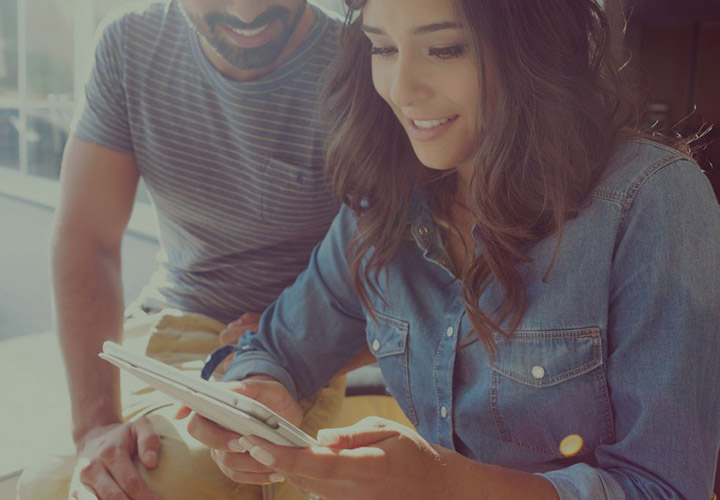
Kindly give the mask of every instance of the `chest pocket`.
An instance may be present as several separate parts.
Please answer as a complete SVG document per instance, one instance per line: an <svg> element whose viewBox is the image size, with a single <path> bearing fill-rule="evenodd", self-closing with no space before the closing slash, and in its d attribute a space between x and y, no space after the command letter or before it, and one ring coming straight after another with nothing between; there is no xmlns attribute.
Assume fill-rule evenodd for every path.
<svg viewBox="0 0 720 500"><path fill-rule="evenodd" d="M377 322L369 320L367 324L367 342L371 351L375 356L382 373L387 389L400 406L413 425L418 426L418 421L412 400L410 389L408 361L409 356L408 345L409 323L396 319L381 313L377 313Z"/></svg>
<svg viewBox="0 0 720 500"><path fill-rule="evenodd" d="M337 206L331 193L323 169L293 164L273 158L269 158L264 168L261 183L258 187L262 197L262 217L264 222L276 228L280 228L290 234L298 234L307 229L325 228L337 211Z"/></svg>
<svg viewBox="0 0 720 500"><path fill-rule="evenodd" d="M612 414L603 362L601 332L597 327L573 330L541 331L517 331L509 341L499 340L497 355L492 367L491 404L492 415L503 442L560 458L559 444L566 437L575 433L583 438L583 445L578 454L587 453L600 444L612 442L614 438Z"/></svg>

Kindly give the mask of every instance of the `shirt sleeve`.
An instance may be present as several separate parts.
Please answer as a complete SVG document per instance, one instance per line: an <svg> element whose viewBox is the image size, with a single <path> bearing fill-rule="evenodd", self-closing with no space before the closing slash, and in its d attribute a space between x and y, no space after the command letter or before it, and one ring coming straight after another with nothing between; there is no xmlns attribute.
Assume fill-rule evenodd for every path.
<svg viewBox="0 0 720 500"><path fill-rule="evenodd" d="M582 464L542 474L553 484L562 500L711 499L720 438L720 365L717 355L720 350L720 211L709 183L695 163L678 159L645 178L626 210L618 236L612 270L609 311L607 376L614 413L615 442L595 449L596 467Z"/></svg>
<svg viewBox="0 0 720 500"><path fill-rule="evenodd" d="M120 152L133 153L127 106L124 76L125 72L124 41L124 33L125 25L124 18L111 18L102 23L96 36L94 55L86 82L84 97L77 107L72 129L74 136L82 140L103 146Z"/></svg>
<svg viewBox="0 0 720 500"><path fill-rule="evenodd" d="M278 299L268 307L261 318L257 332L246 333L238 343L239 351L222 379L226 380L238 380L251 375L263 374L279 379L297 399L313 395L365 345L365 316L354 287L346 256L346 249L354 234L356 223L350 210L343 205L325 237L314 250L307 269L301 273L294 284L282 292Z"/></svg>

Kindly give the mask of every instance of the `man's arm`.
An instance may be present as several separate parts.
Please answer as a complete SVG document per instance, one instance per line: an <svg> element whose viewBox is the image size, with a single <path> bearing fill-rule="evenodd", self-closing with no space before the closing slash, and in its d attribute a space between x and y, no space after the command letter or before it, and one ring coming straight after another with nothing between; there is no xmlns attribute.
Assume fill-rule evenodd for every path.
<svg viewBox="0 0 720 500"><path fill-rule="evenodd" d="M120 269L120 253L122 237L132 210L139 175L133 156L71 138L66 150L61 169L61 200L56 216L53 237L52 266L57 327L69 382L73 414L73 437L77 442L92 428L120 421L119 382L117 370L97 357L105 340L119 340L122 327L124 305Z"/></svg>
<svg viewBox="0 0 720 500"><path fill-rule="evenodd" d="M100 499L115 497L138 499L157 499L140 477L131 459L136 453L147 468L156 466L160 441L148 419L141 419L131 424L121 424L119 376L116 368L97 357L105 340L119 340L122 330L124 304L121 277L121 242L132 210L139 177L139 173L133 156L79 140L71 137L66 148L61 170L61 198L56 217L53 235L52 267L57 329L66 367L72 405L73 437L85 464L80 476L82 483Z"/></svg>

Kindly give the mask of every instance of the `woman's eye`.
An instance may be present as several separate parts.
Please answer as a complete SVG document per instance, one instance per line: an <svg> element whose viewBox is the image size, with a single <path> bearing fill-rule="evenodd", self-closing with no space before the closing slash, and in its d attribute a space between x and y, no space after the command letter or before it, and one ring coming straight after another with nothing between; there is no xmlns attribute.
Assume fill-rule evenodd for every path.
<svg viewBox="0 0 720 500"><path fill-rule="evenodd" d="M466 45L452 45L454 46L442 47L437 47L429 49L429 55L437 57L441 59L451 59L459 57L464 54L466 49Z"/></svg>
<svg viewBox="0 0 720 500"><path fill-rule="evenodd" d="M378 56L385 57L396 53L398 49L391 47L379 47L373 46L370 51L371 56Z"/></svg>

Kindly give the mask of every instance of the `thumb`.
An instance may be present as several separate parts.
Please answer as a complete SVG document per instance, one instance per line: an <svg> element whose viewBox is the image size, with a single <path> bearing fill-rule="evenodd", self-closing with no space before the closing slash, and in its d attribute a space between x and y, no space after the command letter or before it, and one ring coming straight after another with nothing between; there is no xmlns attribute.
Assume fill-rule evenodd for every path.
<svg viewBox="0 0 720 500"><path fill-rule="evenodd" d="M262 313L260 312L245 312L240 318L245 325L256 325L259 323Z"/></svg>
<svg viewBox="0 0 720 500"><path fill-rule="evenodd" d="M246 330L246 328L228 327L220 333L218 338L221 345L232 344L236 344L238 340L242 337Z"/></svg>
<svg viewBox="0 0 720 500"><path fill-rule="evenodd" d="M148 469L152 469L157 465L161 442L160 436L156 432L152 423L147 417L142 417L132 424L132 429L136 438L137 444L138 456L140 460Z"/></svg>
<svg viewBox="0 0 720 500"><path fill-rule="evenodd" d="M253 399L269 408L295 424L299 424L302 419L302 410L289 391L281 383L270 377L262 377L264 378L254 377L238 382L231 383L230 389L238 393Z"/></svg>
<svg viewBox="0 0 720 500"><path fill-rule="evenodd" d="M353 425L345 428L323 429L318 432L317 440L321 446L336 449L352 449L371 445L402 434L395 423L378 417L370 417L364 419Z"/></svg>
<svg viewBox="0 0 720 500"><path fill-rule="evenodd" d="M277 406L287 404L287 400L293 398L284 386L275 380L257 378L252 377L232 384L230 388L235 392L255 400L273 409Z"/></svg>

